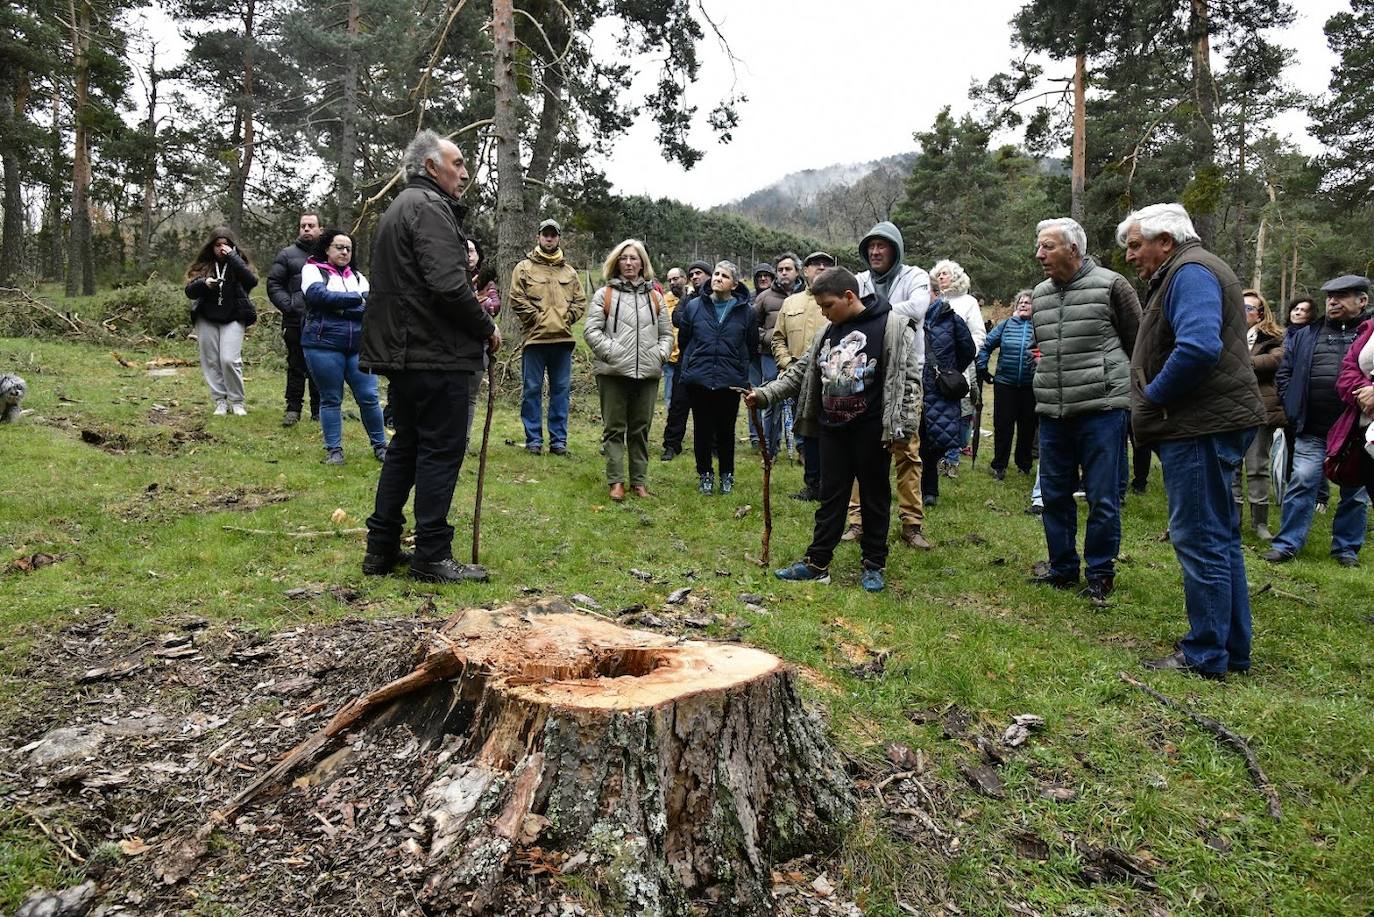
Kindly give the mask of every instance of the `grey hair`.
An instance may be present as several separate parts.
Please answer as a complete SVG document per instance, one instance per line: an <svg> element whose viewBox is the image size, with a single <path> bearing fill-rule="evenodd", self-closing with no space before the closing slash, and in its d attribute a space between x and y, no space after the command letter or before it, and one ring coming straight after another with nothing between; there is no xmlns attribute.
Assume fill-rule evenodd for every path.
<svg viewBox="0 0 1374 917"><path fill-rule="evenodd" d="M800 273L802 265L801 257L791 251L786 251L776 257L774 264L775 268L784 260L791 260L796 270Z"/></svg>
<svg viewBox="0 0 1374 917"><path fill-rule="evenodd" d="M441 136L429 128L418 132L405 148L402 158L402 166L407 179L427 174L425 165L427 161L433 161L438 166L442 161Z"/></svg>
<svg viewBox="0 0 1374 917"><path fill-rule="evenodd" d="M738 267L732 262L728 260L720 260L715 266L714 271L722 268L726 269L734 280L738 281L740 275Z"/></svg>
<svg viewBox="0 0 1374 917"><path fill-rule="evenodd" d="M947 271L951 277L951 282L947 292L952 296L958 296L968 294L972 283L965 270L955 261L947 259L938 262L933 268L930 273L931 278L936 281L936 286L938 290L938 275L943 271Z"/></svg>
<svg viewBox="0 0 1374 917"><path fill-rule="evenodd" d="M1023 297L1030 298L1033 300L1034 296L1033 290L1029 288L1025 288L1018 291L1013 298L1013 306L1020 301Z"/></svg>
<svg viewBox="0 0 1374 917"><path fill-rule="evenodd" d="M1126 237L1132 225L1138 224L1142 238L1152 240L1163 234L1168 234L1176 244L1200 240L1199 236L1186 209L1180 203L1161 203L1148 206L1132 212L1118 225L1116 236L1118 244L1124 247L1126 243Z"/></svg>
<svg viewBox="0 0 1374 917"><path fill-rule="evenodd" d="M1041 221L1037 224L1036 231L1037 236L1049 228L1057 231L1063 241L1076 249L1080 257L1087 257L1087 240L1085 230L1077 221L1070 218L1055 218Z"/></svg>

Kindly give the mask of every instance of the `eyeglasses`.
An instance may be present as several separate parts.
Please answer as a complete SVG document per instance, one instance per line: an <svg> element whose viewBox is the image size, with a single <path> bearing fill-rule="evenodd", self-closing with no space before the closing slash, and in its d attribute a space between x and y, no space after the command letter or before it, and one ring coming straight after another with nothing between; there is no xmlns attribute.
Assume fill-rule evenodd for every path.
<svg viewBox="0 0 1374 917"><path fill-rule="evenodd" d="M351 252L352 247L348 245L331 244L330 248L337 251L346 252Z"/></svg>
<svg viewBox="0 0 1374 917"><path fill-rule="evenodd" d="M1247 313L1257 313L1260 311L1258 307L1250 305L1246 305L1243 310Z"/></svg>

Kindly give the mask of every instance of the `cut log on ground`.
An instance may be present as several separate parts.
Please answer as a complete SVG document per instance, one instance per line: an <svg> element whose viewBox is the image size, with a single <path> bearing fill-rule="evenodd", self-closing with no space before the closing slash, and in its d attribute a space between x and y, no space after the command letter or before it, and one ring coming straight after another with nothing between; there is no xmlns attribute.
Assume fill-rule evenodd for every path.
<svg viewBox="0 0 1374 917"><path fill-rule="evenodd" d="M771 866L795 855L830 848L855 805L844 767L795 691L792 672L777 657L749 647L682 640L623 627L575 611L560 599L461 611L431 636L411 673L343 706L327 727L298 746L211 819L206 829L225 824L268 792L293 792L325 782L362 731L408 724L427 747L442 749L420 805L429 831L415 854L426 858L421 900L436 912L482 913L491 907L497 886L518 849L533 846L564 854L563 870L578 870L597 886L605 902L631 913L679 913L695 902L721 913L764 913L771 910Z"/></svg>

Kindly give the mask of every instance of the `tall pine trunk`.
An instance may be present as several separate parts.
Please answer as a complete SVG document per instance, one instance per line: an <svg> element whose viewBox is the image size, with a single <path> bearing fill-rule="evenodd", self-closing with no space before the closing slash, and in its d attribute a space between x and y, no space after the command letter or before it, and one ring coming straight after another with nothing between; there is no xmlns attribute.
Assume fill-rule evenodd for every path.
<svg viewBox="0 0 1374 917"><path fill-rule="evenodd" d="M24 211L22 194L23 168L18 150L13 147L13 139L4 149L2 165L4 170L3 201L4 212L3 238L0 242L0 285L12 285L22 271L24 242ZM31 85L27 76L22 76L16 86L12 98L0 100L5 106L5 115L10 128L6 133L8 137L17 139L17 129L24 119Z"/></svg>
<svg viewBox="0 0 1374 917"><path fill-rule="evenodd" d="M156 45L151 48L148 69L148 111L143 128L146 144L139 228L135 258L138 271L142 275L148 271L151 263L151 241L153 230L153 216L156 203L157 142L156 131L157 127L156 112L160 76L156 68Z"/></svg>
<svg viewBox="0 0 1374 917"><path fill-rule="evenodd" d="M359 61L358 39L360 30L360 11L359 0L349 0L346 31L348 38L346 62L343 80L343 104L341 113L340 146L336 182L338 225L349 226L354 222L356 196L357 130L358 105Z"/></svg>
<svg viewBox="0 0 1374 917"><path fill-rule="evenodd" d="M236 107L234 142L230 180L228 222L234 234L242 235L247 185L255 150L255 85L255 65L254 60L256 0L246 0L242 13L244 32L244 48L242 62L241 94Z"/></svg>
<svg viewBox="0 0 1374 917"><path fill-rule="evenodd" d="M1267 231L1270 213L1266 211L1261 217L1256 239L1252 284L1253 289L1262 290L1264 261L1267 238ZM1270 201L1271 209L1276 206L1276 191L1272 182L1266 178L1266 190ZM1283 298L1281 289L1281 303ZM1275 313L1279 311L1276 306Z"/></svg>
<svg viewBox="0 0 1374 917"><path fill-rule="evenodd" d="M508 285L513 269L520 259L528 236L524 206L522 170L520 160L517 104L518 90L514 59L515 42L513 0L493 0L492 30L495 56L494 75L494 126L497 160L497 200L496 211L498 284ZM502 333L514 340L520 331L513 308L501 311Z"/></svg>
<svg viewBox="0 0 1374 917"><path fill-rule="evenodd" d="M1071 217L1081 224L1085 221L1084 212L1085 177L1086 173L1086 118L1085 114L1086 52L1080 51L1076 56L1075 62L1071 192Z"/></svg>
<svg viewBox="0 0 1374 917"><path fill-rule="evenodd" d="M1212 248L1217 200L1220 195L1220 176L1215 157L1215 135L1216 91L1210 60L1210 14L1207 0L1190 0L1189 34L1192 45L1192 71L1194 102L1196 109L1192 134L1194 159L1196 163L1191 217L1204 245Z"/></svg>
<svg viewBox="0 0 1374 917"><path fill-rule="evenodd" d="M63 172L58 166L62 159L62 146L63 136L61 128L62 96L59 82L54 80L51 103L52 121L49 142L49 153L52 164L49 173L45 218L48 231L48 246L44 258L43 277L55 281L62 278L65 265L64 229L62 215L64 191Z"/></svg>
<svg viewBox="0 0 1374 917"><path fill-rule="evenodd" d="M545 67L542 76L542 89L544 101L537 130L531 148L529 168L526 175L528 182L525 192L524 206L527 213L536 212L541 201L557 143L564 105L563 98L565 75L561 66Z"/></svg>
<svg viewBox="0 0 1374 917"><path fill-rule="evenodd" d="M74 73L73 113L74 133L73 182L71 204L71 236L65 290L68 297L93 294L95 290L93 270L92 235L89 207L89 189L91 181L91 166L89 145L88 104L90 71L91 9L89 0L68 0Z"/></svg>

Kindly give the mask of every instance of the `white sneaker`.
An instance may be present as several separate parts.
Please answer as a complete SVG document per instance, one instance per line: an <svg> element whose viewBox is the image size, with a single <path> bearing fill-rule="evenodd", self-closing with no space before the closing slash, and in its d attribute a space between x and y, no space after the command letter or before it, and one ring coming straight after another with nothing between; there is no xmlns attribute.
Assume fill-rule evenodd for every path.
<svg viewBox="0 0 1374 917"><path fill-rule="evenodd" d="M240 403L235 403L230 406L232 413L236 416L246 416L247 412L245 406Z"/></svg>
<svg viewBox="0 0 1374 917"><path fill-rule="evenodd" d="M214 415L219 416L227 415L229 408L227 402L220 401L215 404L214 412L213 410Z"/></svg>

